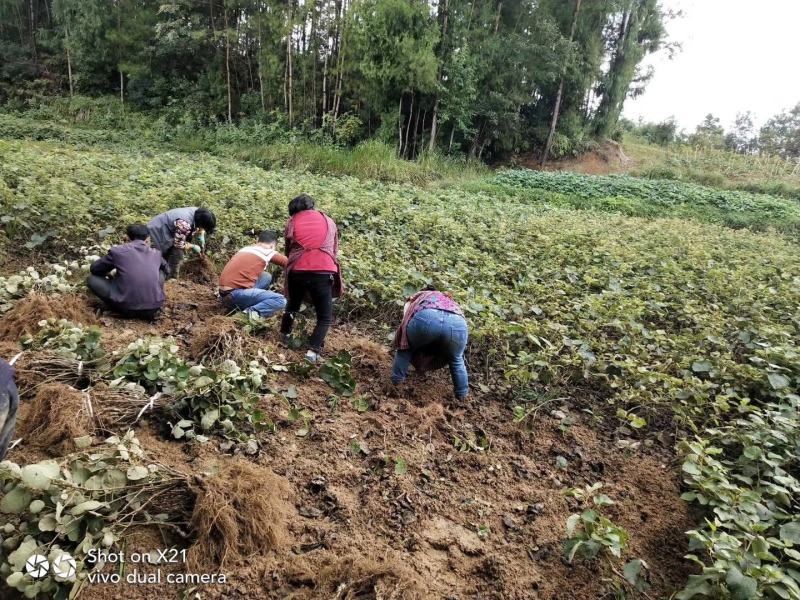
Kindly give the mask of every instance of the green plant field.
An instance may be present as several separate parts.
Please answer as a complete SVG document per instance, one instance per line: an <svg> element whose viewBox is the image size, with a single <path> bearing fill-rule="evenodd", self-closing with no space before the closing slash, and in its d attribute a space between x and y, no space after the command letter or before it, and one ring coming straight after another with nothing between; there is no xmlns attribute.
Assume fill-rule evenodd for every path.
<svg viewBox="0 0 800 600"><path fill-rule="evenodd" d="M243 231L251 226L282 228L288 199L307 191L341 224L342 260L349 293L338 308L340 315L388 333L397 322L404 296L431 281L452 292L466 310L472 330L469 363L480 382L516 407L545 391L567 397L597 414L613 414L645 436L674 421L696 446L687 446L687 501L696 502L717 519L694 534L698 559L714 565L690 585L706 596L731 590L730 572L741 573L745 585L783 597L796 597L789 569L795 569L795 510L800 484L789 472L796 455L791 436L768 438L774 455L757 455L749 448L764 436L757 423L779 419L798 404L800 300L800 269L794 237L798 213L791 202L772 197L720 191L699 186L621 178L598 178L552 173L507 172L481 185L426 187L290 172L266 171L250 164L202 153L191 154L108 144L78 146L60 141L0 140L0 194L4 227L0 242L5 256L74 257L78 247L119 238L125 225L177 205L207 205L218 213L220 228L211 245L212 256L220 263L245 241ZM726 451L724 468L713 465L728 437L718 434L729 426L744 440ZM605 209L604 198L629 199L643 210ZM781 230L790 235L758 233L741 227Z"/></svg>
<svg viewBox="0 0 800 600"><path fill-rule="evenodd" d="M797 236L800 231L800 204L790 199L735 190L725 190L686 182L645 179L622 175L596 176L565 172L544 172L525 170L508 170L497 175L494 181L515 190L534 190L534 195L543 191L561 195L550 202L558 205L648 217L675 217L719 224L734 228L746 228L761 231L771 228L791 236Z"/></svg>

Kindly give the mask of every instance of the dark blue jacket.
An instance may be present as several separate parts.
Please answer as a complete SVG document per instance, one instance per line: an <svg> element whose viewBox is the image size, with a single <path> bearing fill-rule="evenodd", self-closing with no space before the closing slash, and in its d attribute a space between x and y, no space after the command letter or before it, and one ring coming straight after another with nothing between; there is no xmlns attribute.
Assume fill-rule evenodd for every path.
<svg viewBox="0 0 800 600"><path fill-rule="evenodd" d="M112 247L106 256L94 262L90 267L91 274L105 276L116 268L116 275L111 281L111 291L110 300L122 308L128 310L151 310L161 308L166 301L160 271L167 271L168 267L158 250L152 248L142 240L135 241Z"/></svg>

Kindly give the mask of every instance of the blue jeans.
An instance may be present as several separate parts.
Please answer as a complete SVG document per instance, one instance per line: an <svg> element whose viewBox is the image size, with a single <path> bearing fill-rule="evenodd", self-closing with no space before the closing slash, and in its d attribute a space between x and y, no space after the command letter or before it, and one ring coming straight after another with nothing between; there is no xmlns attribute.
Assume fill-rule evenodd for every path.
<svg viewBox="0 0 800 600"><path fill-rule="evenodd" d="M232 304L237 308L246 312L253 312L262 317L268 317L284 309L286 305L286 299L280 294L267 289L272 281L272 276L268 273L264 271L258 279L254 287L247 289L235 289L228 296Z"/></svg>
<svg viewBox="0 0 800 600"><path fill-rule="evenodd" d="M391 380L396 384L405 381L409 367L415 352L422 351L440 356L447 359L453 383L456 398L464 398L468 393L468 376L464 360L464 353L468 338L468 330L466 320L460 315L436 309L425 309L416 313L408 323L407 330L409 349L396 351Z"/></svg>

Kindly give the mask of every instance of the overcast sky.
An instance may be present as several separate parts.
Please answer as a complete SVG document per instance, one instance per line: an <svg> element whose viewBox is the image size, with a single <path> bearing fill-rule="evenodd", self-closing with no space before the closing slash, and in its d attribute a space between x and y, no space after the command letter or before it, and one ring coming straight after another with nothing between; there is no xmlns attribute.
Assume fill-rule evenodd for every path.
<svg viewBox="0 0 800 600"><path fill-rule="evenodd" d="M682 43L683 49L670 61L664 52L651 57L650 63L655 66L655 75L642 96L625 101L624 116L635 120L641 116L646 120L659 121L674 115L682 128L692 129L709 111L721 118L722 125L727 128L739 111L753 110L759 125L771 116L800 102L800 0L663 0L664 6L684 10L684 16L668 23L669 39Z"/></svg>

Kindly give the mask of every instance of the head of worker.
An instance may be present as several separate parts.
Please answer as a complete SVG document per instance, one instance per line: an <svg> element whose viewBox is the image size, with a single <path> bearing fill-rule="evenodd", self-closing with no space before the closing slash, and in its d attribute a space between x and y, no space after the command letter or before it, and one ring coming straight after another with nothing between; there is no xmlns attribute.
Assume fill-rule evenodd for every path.
<svg viewBox="0 0 800 600"><path fill-rule="evenodd" d="M209 208L201 207L196 210L194 217L194 227L196 233L204 233L211 236L216 230L216 218L214 213Z"/></svg>
<svg viewBox="0 0 800 600"><path fill-rule="evenodd" d="M273 230L263 230L259 232L257 240L257 245L264 248L268 250L275 250L277 246L278 238L277 233Z"/></svg>
<svg viewBox="0 0 800 600"><path fill-rule="evenodd" d="M315 207L315 202L313 198L307 194L304 193L297 196L290 201L288 207L289 216L291 217L300 212L307 210L313 210Z"/></svg>
<svg viewBox="0 0 800 600"><path fill-rule="evenodd" d="M150 238L149 230L146 224L139 223L135 223L128 226L126 230L126 234L130 242L139 241L148 242Z"/></svg>

